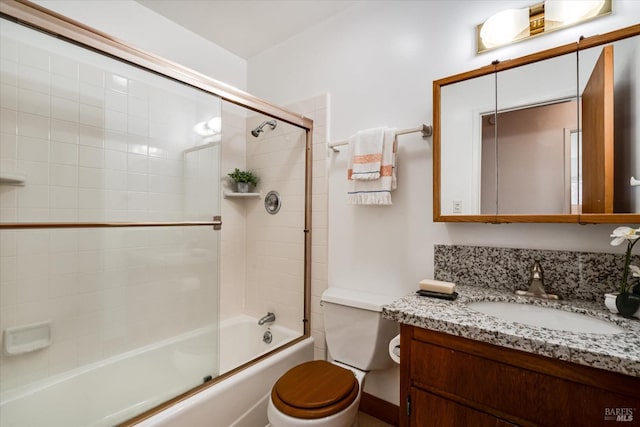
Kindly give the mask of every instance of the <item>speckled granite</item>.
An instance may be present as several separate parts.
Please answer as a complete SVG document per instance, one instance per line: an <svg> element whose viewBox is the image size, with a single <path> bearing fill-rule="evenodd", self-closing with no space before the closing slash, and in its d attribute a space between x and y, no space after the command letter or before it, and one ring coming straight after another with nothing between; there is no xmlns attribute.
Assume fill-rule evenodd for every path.
<svg viewBox="0 0 640 427"><path fill-rule="evenodd" d="M529 270L536 259L540 261L544 274L544 284L547 292L560 295L564 298L571 298L602 302L604 293L616 291L624 265L624 254L597 253L562 251L446 245L434 245L434 277L439 280L454 282L459 285L477 286L511 292L517 289L528 290ZM632 264L640 265L640 256L634 254Z"/></svg>
<svg viewBox="0 0 640 427"><path fill-rule="evenodd" d="M507 292L475 286L458 285L459 298L453 302L413 295L406 296L384 307L383 317L402 323L528 352L629 375L640 376L640 321L627 319L607 312L601 303L580 300L552 301L541 300L513 295L511 291ZM486 315L469 308L466 304L476 301L506 301L552 307L589 315L615 323L627 331L611 335L601 334L568 332L504 321L492 316Z"/></svg>

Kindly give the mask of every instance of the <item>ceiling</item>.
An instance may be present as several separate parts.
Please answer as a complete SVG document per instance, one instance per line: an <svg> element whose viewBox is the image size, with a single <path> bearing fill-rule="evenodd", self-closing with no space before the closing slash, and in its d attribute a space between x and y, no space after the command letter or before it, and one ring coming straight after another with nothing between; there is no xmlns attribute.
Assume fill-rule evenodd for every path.
<svg viewBox="0 0 640 427"><path fill-rule="evenodd" d="M326 0L281 0L277 1L267 0L136 0L137 2L176 23L241 57L247 59L305 30L358 3L358 1Z"/></svg>

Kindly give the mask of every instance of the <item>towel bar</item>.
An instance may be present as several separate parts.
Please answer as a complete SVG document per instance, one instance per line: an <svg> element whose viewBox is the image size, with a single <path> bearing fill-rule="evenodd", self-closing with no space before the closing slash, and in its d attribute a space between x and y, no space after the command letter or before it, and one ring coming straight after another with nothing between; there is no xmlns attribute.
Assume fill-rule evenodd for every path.
<svg viewBox="0 0 640 427"><path fill-rule="evenodd" d="M433 129L431 125L423 124L421 126L414 128L405 129L396 131L396 135L402 135L412 133L421 132L424 138L430 137L432 135ZM336 147L349 144L347 139L342 141L337 141L328 143L328 148L330 148L335 152L340 152Z"/></svg>

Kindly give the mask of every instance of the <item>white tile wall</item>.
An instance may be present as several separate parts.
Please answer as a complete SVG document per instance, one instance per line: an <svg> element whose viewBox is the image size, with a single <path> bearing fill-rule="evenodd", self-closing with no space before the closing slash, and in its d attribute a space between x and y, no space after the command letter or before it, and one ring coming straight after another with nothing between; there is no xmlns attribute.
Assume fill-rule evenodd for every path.
<svg viewBox="0 0 640 427"><path fill-rule="evenodd" d="M3 21L0 55L0 172L23 172L26 176L26 186L0 185L0 221L95 221L202 220L220 212L217 190L219 147L189 152L186 156L184 150L205 142L192 132L193 124L220 114L220 103L217 98L105 58ZM151 229L9 230L0 231L0 329L51 319L54 344L47 349L19 356L8 356L0 351L0 391L6 390L200 327L217 319L218 233L196 227Z"/></svg>
<svg viewBox="0 0 640 427"><path fill-rule="evenodd" d="M275 130L268 129L256 139L248 132L269 117L253 114L245 118L246 111L223 102L223 137L221 170L225 188L230 191L233 185L225 176L236 167L255 171L261 179L257 189L264 196L268 190L277 190L283 198L283 207L278 214L271 216L264 210L263 199L224 199L222 205L223 222L221 260L220 311L222 319L244 313L258 318L270 310L276 313L277 323L302 332L303 303L304 229L304 131L280 122ZM326 355L322 314L318 298L327 286L327 220L326 141L327 95L322 95L286 107L314 119L313 211L312 258L312 301L311 316L312 334L316 339L316 358L324 359Z"/></svg>

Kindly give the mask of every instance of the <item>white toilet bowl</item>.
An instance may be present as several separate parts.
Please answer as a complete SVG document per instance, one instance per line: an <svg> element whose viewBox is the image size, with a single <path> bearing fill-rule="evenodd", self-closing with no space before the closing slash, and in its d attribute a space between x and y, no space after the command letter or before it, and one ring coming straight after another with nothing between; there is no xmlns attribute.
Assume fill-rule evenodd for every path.
<svg viewBox="0 0 640 427"><path fill-rule="evenodd" d="M272 427L351 427L356 419L366 372L387 369L394 365L388 353L389 342L398 334L398 324L382 317L382 306L394 300L394 297L338 288L329 288L323 292L321 299L324 315L325 335L328 349L335 362L328 362L319 360L303 363L292 368L279 379L273 387L268 406L268 418Z"/></svg>
<svg viewBox="0 0 640 427"><path fill-rule="evenodd" d="M273 402L273 398L269 398L268 409L268 417L271 427L349 427L353 425L356 419L357 414L366 372L361 371L349 366L333 361L332 364L352 371L358 383L358 391L357 396L349 406L342 410L334 414L322 418L310 419L299 418L290 416L280 411ZM300 384L300 388L304 388L304 384Z"/></svg>

